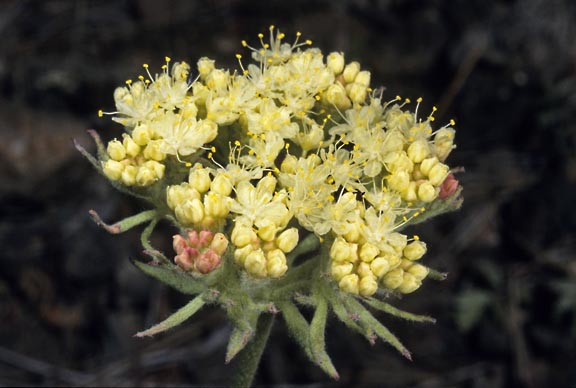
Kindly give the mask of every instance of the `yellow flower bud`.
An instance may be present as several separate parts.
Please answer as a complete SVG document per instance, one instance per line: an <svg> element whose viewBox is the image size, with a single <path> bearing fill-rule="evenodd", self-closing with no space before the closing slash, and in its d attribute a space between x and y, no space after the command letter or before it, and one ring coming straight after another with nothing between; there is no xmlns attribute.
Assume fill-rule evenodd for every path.
<svg viewBox="0 0 576 388"><path fill-rule="evenodd" d="M357 83L353 83L348 90L348 95L351 101L355 103L361 104L362 103L366 100L367 94L367 87L363 85Z"/></svg>
<svg viewBox="0 0 576 388"><path fill-rule="evenodd" d="M279 234L279 235L276 239L276 244L282 251L286 253L291 252L295 248L298 243L299 239L298 228L290 228L286 230Z"/></svg>
<svg viewBox="0 0 576 388"><path fill-rule="evenodd" d="M414 181L410 181L408 185L405 190L400 192L401 195L404 200L408 202L412 202L417 200L418 199L417 192L417 183Z"/></svg>
<svg viewBox="0 0 576 388"><path fill-rule="evenodd" d="M138 172L136 176L136 184L140 186L147 186L152 184L156 182L157 181L157 177L154 171L144 166L142 166L138 168Z"/></svg>
<svg viewBox="0 0 576 388"><path fill-rule="evenodd" d="M380 278L390 270L390 265L387 259L383 257L376 257L370 264L370 268L372 272L376 277Z"/></svg>
<svg viewBox="0 0 576 388"><path fill-rule="evenodd" d="M396 253L401 254L407 244L407 236L401 233L396 232L392 232L387 235L387 243L393 248Z"/></svg>
<svg viewBox="0 0 576 388"><path fill-rule="evenodd" d="M286 272L288 268L287 266L285 254L279 249L275 249L267 253L267 261L266 266L267 272L269 277L276 278L283 276Z"/></svg>
<svg viewBox="0 0 576 388"><path fill-rule="evenodd" d="M430 147L428 141L425 139L418 139L411 143L408 148L407 153L408 157L415 163L419 163L429 156L430 152Z"/></svg>
<svg viewBox="0 0 576 388"><path fill-rule="evenodd" d="M387 261L389 266L389 270L397 268L401 263L402 259L400 256L391 254L389 254L384 257L386 261Z"/></svg>
<svg viewBox="0 0 576 388"><path fill-rule="evenodd" d="M338 236L333 243L330 250L330 256L334 261L341 262L345 261L354 262L357 260L357 256L356 252L357 248L357 244L348 243L342 238Z"/></svg>
<svg viewBox="0 0 576 388"><path fill-rule="evenodd" d="M253 244L258 242L258 237L252 228L244 225L237 225L232 232L231 239L234 245L238 247L243 247L249 244Z"/></svg>
<svg viewBox="0 0 576 388"><path fill-rule="evenodd" d="M266 263L266 259L264 253L260 248L249 253L246 258L244 262L244 266L247 272L257 277L265 277L267 273Z"/></svg>
<svg viewBox="0 0 576 388"><path fill-rule="evenodd" d="M331 265L331 274L333 278L337 281L339 281L345 276L351 274L352 271L354 266L352 263L346 262L332 262Z"/></svg>
<svg viewBox="0 0 576 388"><path fill-rule="evenodd" d="M223 218L227 216L229 212L229 203L228 201L229 197L225 197L217 193L213 192L209 192L204 195L204 204L206 216L209 216L215 218Z"/></svg>
<svg viewBox="0 0 576 388"><path fill-rule="evenodd" d="M394 173L400 171L405 171L409 173L413 171L414 166L414 162L409 158L406 152L402 151L395 153L393 159L386 163L386 166L390 172Z"/></svg>
<svg viewBox="0 0 576 388"><path fill-rule="evenodd" d="M331 104L335 105L338 109L342 110L349 109L352 104L350 100L344 87L339 83L335 83L330 85L326 91L323 96L327 104Z"/></svg>
<svg viewBox="0 0 576 388"><path fill-rule="evenodd" d="M364 262L360 262L357 267L356 269L356 273L360 276L362 277L367 276L374 276L374 275L371 270L370 265L369 263Z"/></svg>
<svg viewBox="0 0 576 388"><path fill-rule="evenodd" d="M152 131L147 124L138 124L134 129L132 133L132 138L137 145L141 146L145 146L152 139L153 133Z"/></svg>
<svg viewBox="0 0 576 388"><path fill-rule="evenodd" d="M404 279L404 272L401 268L397 268L390 271L385 275L384 275L382 279L382 283L386 288L394 290L395 289L399 287L402 283Z"/></svg>
<svg viewBox="0 0 576 388"><path fill-rule="evenodd" d="M339 282L339 288L344 291L350 293L354 294L358 294L359 292L359 279L358 275L354 274L351 274L343 276Z"/></svg>
<svg viewBox="0 0 576 388"><path fill-rule="evenodd" d="M206 86L210 89L218 91L225 90L226 86L227 87L230 76L228 72L220 69L214 69L206 76Z"/></svg>
<svg viewBox="0 0 576 388"><path fill-rule="evenodd" d="M157 161L161 161L165 159L166 158L166 154L165 153L161 151L161 142L156 140L151 140L145 147L143 151L143 154L144 158L151 160Z"/></svg>
<svg viewBox="0 0 576 388"><path fill-rule="evenodd" d="M401 283L397 288L400 292L404 294L408 294L413 292L418 289L421 285L421 282L413 275L409 273L405 272L403 275L403 279Z"/></svg>
<svg viewBox="0 0 576 388"><path fill-rule="evenodd" d="M420 172L426 176L428 176L429 173L432 168L439 163L439 162L438 158L434 156L434 157L427 158L423 160L422 161L420 165Z"/></svg>
<svg viewBox="0 0 576 388"><path fill-rule="evenodd" d="M358 62L354 61L345 66L345 67L343 71L343 77L345 82L348 83L352 83L359 72L360 70L360 65Z"/></svg>
<svg viewBox="0 0 576 388"><path fill-rule="evenodd" d="M265 241L269 242L274 240L276 236L276 232L278 231L278 228L274 222L265 219L260 222L258 229L258 236L264 241Z"/></svg>
<svg viewBox="0 0 576 388"><path fill-rule="evenodd" d="M330 70L336 75L340 74L343 71L345 62L343 54L338 52L332 52L327 56L326 60L327 64L326 64L328 69Z"/></svg>
<svg viewBox="0 0 576 388"><path fill-rule="evenodd" d="M109 179L114 180L120 180L125 166L124 164L118 161L110 159L102 163L103 172Z"/></svg>
<svg viewBox="0 0 576 388"><path fill-rule="evenodd" d="M387 177L388 184L389 188L396 191L401 193L407 191L409 186L410 180L409 172L405 171L397 171Z"/></svg>
<svg viewBox="0 0 576 388"><path fill-rule="evenodd" d="M235 249L234 252L234 256L235 262L243 266L245 261L245 260L249 254L255 250L255 248L251 245L247 245L243 247Z"/></svg>
<svg viewBox="0 0 576 388"><path fill-rule="evenodd" d="M432 185L437 186L441 185L444 181L450 172L448 166L442 163L439 163L432 167L429 173L429 180Z"/></svg>
<svg viewBox="0 0 576 388"><path fill-rule="evenodd" d="M362 85L366 87L369 87L370 83L371 75L369 71L364 70L359 72L354 79L354 83Z"/></svg>
<svg viewBox="0 0 576 388"><path fill-rule="evenodd" d="M132 138L128 135L124 133L123 140L123 145L126 151L126 155L133 157L137 156L140 152L140 146L136 144Z"/></svg>
<svg viewBox="0 0 576 388"><path fill-rule="evenodd" d="M145 162L141 165L149 169L154 172L155 175L157 180L162 178L164 175L165 169L165 165L156 161L152 160L150 160Z"/></svg>
<svg viewBox="0 0 576 388"><path fill-rule="evenodd" d="M224 196L229 196L232 191L232 184L230 180L225 173L218 173L214 178L211 183L210 188L211 190Z"/></svg>
<svg viewBox="0 0 576 388"><path fill-rule="evenodd" d="M359 256L359 257L361 261L370 263L380 252L378 248L374 245L369 243L365 243L360 247Z"/></svg>
<svg viewBox="0 0 576 388"><path fill-rule="evenodd" d="M399 268L400 268L406 271L409 268L413 265L413 262L410 260L404 258L402 259L401 260L401 264L400 262Z"/></svg>
<svg viewBox="0 0 576 388"><path fill-rule="evenodd" d="M427 250L426 244L422 241L413 241L404 248L403 253L404 257L409 260L417 260L421 258L425 254Z"/></svg>
<svg viewBox="0 0 576 388"><path fill-rule="evenodd" d="M185 202L176 206L175 211L176 218L182 223L187 225L200 223L204 217L204 207L202 203L199 199L192 199Z"/></svg>
<svg viewBox="0 0 576 388"><path fill-rule="evenodd" d="M125 185L130 186L134 185L136 182L136 177L138 172L138 168L135 166L131 165L127 165L124 169L121 176L121 180Z"/></svg>
<svg viewBox="0 0 576 388"><path fill-rule="evenodd" d="M376 278L373 276L362 276L359 282L359 291L360 295L365 296L370 296L376 293L376 292L378 288L378 284Z"/></svg>
<svg viewBox="0 0 576 388"><path fill-rule="evenodd" d="M199 72L199 74L202 80L205 80L208 75L215 69L214 65L215 61L206 57L203 57L198 60L197 64L197 68Z"/></svg>
<svg viewBox="0 0 576 388"><path fill-rule="evenodd" d="M201 198L200 193L194 189L190 188L187 184L168 186L167 191L167 203L170 208L174 210L177 206L189 200Z"/></svg>
<svg viewBox="0 0 576 388"><path fill-rule="evenodd" d="M454 147L454 143L453 145L455 131L451 128L440 128L436 133L434 140L434 150L437 156L440 161L444 161Z"/></svg>
<svg viewBox="0 0 576 388"><path fill-rule="evenodd" d="M213 238L211 243L210 244L209 248L213 250L214 252L220 256L222 256L225 252L227 248L229 243L227 238L226 237L223 233L216 233Z"/></svg>
<svg viewBox="0 0 576 388"><path fill-rule="evenodd" d="M110 141L107 146L107 152L110 158L115 161L120 161L126 158L126 151L124 147L121 142L116 139L115 139L111 141Z"/></svg>
<svg viewBox="0 0 576 388"><path fill-rule="evenodd" d="M426 267L420 264L416 263L413 264L408 268L407 272L413 275L417 280L421 281L427 277L429 273L429 269Z"/></svg>
<svg viewBox="0 0 576 388"><path fill-rule="evenodd" d="M352 242L356 242L360 239L361 235L361 226L360 222L356 221L357 222L348 223L346 226L346 231L343 236L346 240L347 241Z"/></svg>
<svg viewBox="0 0 576 388"><path fill-rule="evenodd" d="M211 182L210 174L208 169L204 168L201 164L197 163L194 167L190 169L189 176L188 180L189 184L201 193L205 193L210 188Z"/></svg>
<svg viewBox="0 0 576 388"><path fill-rule="evenodd" d="M425 181L418 186L418 192L417 192L419 200L428 203L433 201L438 195L439 191L429 182Z"/></svg>

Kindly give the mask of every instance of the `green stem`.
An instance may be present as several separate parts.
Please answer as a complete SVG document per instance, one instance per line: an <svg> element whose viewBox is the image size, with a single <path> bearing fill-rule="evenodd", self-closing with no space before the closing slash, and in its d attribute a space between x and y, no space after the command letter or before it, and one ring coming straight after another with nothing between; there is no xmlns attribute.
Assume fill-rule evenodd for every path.
<svg viewBox="0 0 576 388"><path fill-rule="evenodd" d="M254 337L252 340L237 357L237 367L232 386L239 388L247 388L252 385L257 369L270 334L272 325L274 321L274 314L263 314L258 321L257 329Z"/></svg>

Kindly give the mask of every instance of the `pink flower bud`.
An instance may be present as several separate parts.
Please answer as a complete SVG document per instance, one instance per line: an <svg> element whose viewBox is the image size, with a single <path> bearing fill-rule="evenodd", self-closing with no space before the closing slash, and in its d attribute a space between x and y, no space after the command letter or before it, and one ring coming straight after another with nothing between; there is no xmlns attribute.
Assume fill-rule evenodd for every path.
<svg viewBox="0 0 576 388"><path fill-rule="evenodd" d="M201 230L199 234L199 246L202 247L206 247L210 244L214 237L214 233L208 230Z"/></svg>
<svg viewBox="0 0 576 388"><path fill-rule="evenodd" d="M440 188L440 192L438 196L441 199L445 199L451 196L457 190L459 186L459 182L455 178L454 176L451 172L445 179L443 183L441 184Z"/></svg>
<svg viewBox="0 0 576 388"><path fill-rule="evenodd" d="M211 249L209 249L200 256L196 260L195 264L197 271L203 274L206 274L216 269L220 265L221 261L221 257Z"/></svg>
<svg viewBox="0 0 576 388"><path fill-rule="evenodd" d="M198 233L194 230L189 230L188 233L188 237L189 245L193 247L198 247L199 245L199 238Z"/></svg>
<svg viewBox="0 0 576 388"><path fill-rule="evenodd" d="M185 248L187 247L187 243L185 239L180 235L174 235L173 238L173 248L177 255L178 254L182 253Z"/></svg>
<svg viewBox="0 0 576 388"><path fill-rule="evenodd" d="M195 248L190 247L186 247L185 249L186 253L190 256L191 260L195 260L196 258L199 254L199 250Z"/></svg>
<svg viewBox="0 0 576 388"><path fill-rule="evenodd" d="M186 250L174 257L174 259L175 263L181 268L186 271L189 271L193 269L194 265L192 260L190 256Z"/></svg>

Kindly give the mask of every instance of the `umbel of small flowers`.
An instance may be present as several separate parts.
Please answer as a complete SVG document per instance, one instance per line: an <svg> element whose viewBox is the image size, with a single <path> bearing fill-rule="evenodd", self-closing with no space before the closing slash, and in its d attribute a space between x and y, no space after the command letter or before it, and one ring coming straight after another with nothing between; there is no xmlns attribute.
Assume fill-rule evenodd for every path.
<svg viewBox="0 0 576 388"><path fill-rule="evenodd" d="M384 102L382 93L371 89L371 73L336 51L325 56L297 33L293 43L285 43L285 35L271 25L268 42L259 34L259 47L240 42L253 61L246 63L242 54L236 54L240 69L233 71L217 68L214 60L202 56L191 75L190 65L166 57L160 73L153 75L144 63L143 74L114 90L115 112L99 112L99 116L109 115L125 129L121 137L104 144L94 131L89 131L98 146L97 158L76 146L115 188L148 202L150 209L109 226L92 210L93 219L111 233L120 233L143 223L142 244L151 261L134 263L145 273L195 298L168 319L136 336L151 336L181 323L207 303L224 307L234 327L228 345L226 363L239 353L244 355L238 386L250 384L274 314L281 314L291 335L313 361L334 379L339 377L325 349L324 330L329 312L372 343L379 337L410 358L407 348L370 312L371 308L413 321L434 321L430 318L401 311L384 301L391 295L411 294L429 277L441 279L442 275L421 263L428 246L417 237L402 232L408 226L461 206L461 188L445 161L454 147L454 122L434 128L434 111L423 117L419 111L420 97L411 111L411 100L396 97ZM150 245L149 237L160 220L169 220L179 232L173 236L174 254L164 254ZM301 312L304 307L314 311L309 322Z"/></svg>

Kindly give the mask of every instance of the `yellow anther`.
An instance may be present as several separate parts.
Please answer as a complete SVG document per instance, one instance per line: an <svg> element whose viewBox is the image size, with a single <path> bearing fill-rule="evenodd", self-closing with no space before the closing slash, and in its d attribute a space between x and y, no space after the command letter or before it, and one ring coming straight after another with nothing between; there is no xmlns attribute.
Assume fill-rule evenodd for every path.
<svg viewBox="0 0 576 388"><path fill-rule="evenodd" d="M312 43L312 40L309 39L304 42L308 45L312 45L313 41Z"/></svg>
<svg viewBox="0 0 576 388"><path fill-rule="evenodd" d="M286 143L284 147L287 151L290 147L290 143Z"/></svg>
<svg viewBox="0 0 576 388"><path fill-rule="evenodd" d="M147 69L149 66L147 63L145 63L141 66L143 66L143 68Z"/></svg>
<svg viewBox="0 0 576 388"><path fill-rule="evenodd" d="M405 101L405 103L410 104L408 103L412 103L411 102L410 98L406 98Z"/></svg>
<svg viewBox="0 0 576 388"><path fill-rule="evenodd" d="M168 64L171 60L171 58L167 56L165 56L165 60Z"/></svg>
<svg viewBox="0 0 576 388"><path fill-rule="evenodd" d="M243 47L247 47L247 42L244 40L242 40L241 43Z"/></svg>
<svg viewBox="0 0 576 388"><path fill-rule="evenodd" d="M301 36L301 32L299 30L297 33L296 31L296 36L299 37Z"/></svg>
<svg viewBox="0 0 576 388"><path fill-rule="evenodd" d="M437 111L439 109L435 106L433 106L432 109L433 112Z"/></svg>
<svg viewBox="0 0 576 388"><path fill-rule="evenodd" d="M242 57L242 55L240 54L236 54L236 58L239 59L243 58Z"/></svg>
<svg viewBox="0 0 576 388"><path fill-rule="evenodd" d="M270 31L273 31L275 27L274 25L270 25L269 28Z"/></svg>
<svg viewBox="0 0 576 388"><path fill-rule="evenodd" d="M212 159L213 155L213 153L211 152L209 153L208 154L208 159Z"/></svg>
<svg viewBox="0 0 576 388"><path fill-rule="evenodd" d="M144 76L140 75L139 74L138 78L141 82L142 81L144 80Z"/></svg>
<svg viewBox="0 0 576 388"><path fill-rule="evenodd" d="M416 101L419 103L421 103L423 99L421 98L423 97L419 97Z"/></svg>
<svg viewBox="0 0 576 388"><path fill-rule="evenodd" d="M125 82L127 85L131 85L132 84L132 80L130 79L126 80Z"/></svg>
<svg viewBox="0 0 576 388"><path fill-rule="evenodd" d="M185 162L185 166L187 167L191 167L192 165L192 163L190 162Z"/></svg>
<svg viewBox="0 0 576 388"><path fill-rule="evenodd" d="M454 126L456 124L454 119L451 119L449 123L450 123L450 125Z"/></svg>
<svg viewBox="0 0 576 388"><path fill-rule="evenodd" d="M216 153L216 149L213 145L210 149L212 153Z"/></svg>
<svg viewBox="0 0 576 388"><path fill-rule="evenodd" d="M258 36L258 38L262 39L264 36L262 33L260 33L256 36Z"/></svg>
<svg viewBox="0 0 576 388"><path fill-rule="evenodd" d="M318 95L316 95L315 98L317 101L320 101L321 97Z"/></svg>
<svg viewBox="0 0 576 388"><path fill-rule="evenodd" d="M98 111L98 117L103 117L103 110L101 109L99 110Z"/></svg>
<svg viewBox="0 0 576 388"><path fill-rule="evenodd" d="M235 146L239 146L237 147L241 146L241 144L239 140L237 140L234 142Z"/></svg>
<svg viewBox="0 0 576 388"><path fill-rule="evenodd" d="M277 39L281 40L282 39L286 36L285 35L284 33L280 33L277 35Z"/></svg>
<svg viewBox="0 0 576 388"><path fill-rule="evenodd" d="M419 241L420 239L418 235L414 235L413 238L415 241Z"/></svg>
<svg viewBox="0 0 576 388"><path fill-rule="evenodd" d="M401 96L398 95L394 98L398 101L400 101L402 99Z"/></svg>

